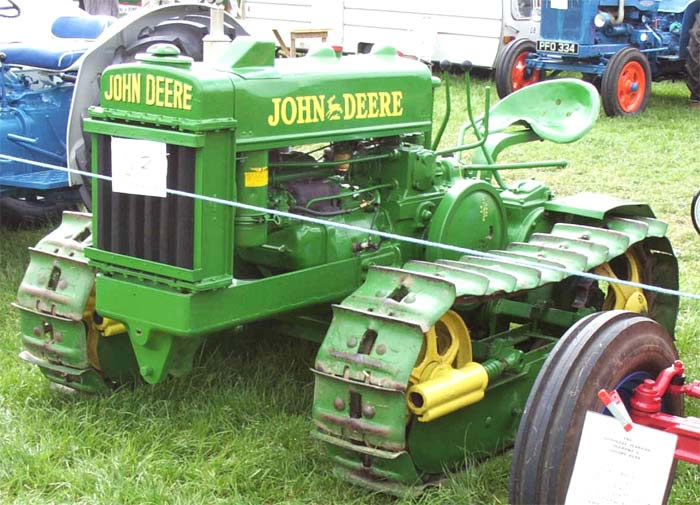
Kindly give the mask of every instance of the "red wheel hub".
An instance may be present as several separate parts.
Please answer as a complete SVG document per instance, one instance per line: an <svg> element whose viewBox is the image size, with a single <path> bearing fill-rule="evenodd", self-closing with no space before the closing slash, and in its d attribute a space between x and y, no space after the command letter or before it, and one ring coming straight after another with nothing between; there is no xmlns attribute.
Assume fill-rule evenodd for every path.
<svg viewBox="0 0 700 505"><path fill-rule="evenodd" d="M647 84L645 73L642 65L636 61L629 61L623 68L618 79L617 92L617 96L620 107L624 112L631 113L637 112L644 102Z"/></svg>
<svg viewBox="0 0 700 505"><path fill-rule="evenodd" d="M540 70L528 70L526 64L527 56L531 53L527 52L522 52L516 59L513 66L511 74L512 90L515 91L524 87L540 81Z"/></svg>

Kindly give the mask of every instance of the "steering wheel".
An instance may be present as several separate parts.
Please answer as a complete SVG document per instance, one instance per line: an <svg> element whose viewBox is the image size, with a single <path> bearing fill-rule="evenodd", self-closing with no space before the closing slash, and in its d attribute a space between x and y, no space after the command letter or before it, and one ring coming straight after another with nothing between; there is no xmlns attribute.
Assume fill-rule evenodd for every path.
<svg viewBox="0 0 700 505"><path fill-rule="evenodd" d="M21 11L18 5L12 0L5 0L11 5L0 6L0 17L11 18L15 18L19 16ZM7 14L1 11L15 11Z"/></svg>

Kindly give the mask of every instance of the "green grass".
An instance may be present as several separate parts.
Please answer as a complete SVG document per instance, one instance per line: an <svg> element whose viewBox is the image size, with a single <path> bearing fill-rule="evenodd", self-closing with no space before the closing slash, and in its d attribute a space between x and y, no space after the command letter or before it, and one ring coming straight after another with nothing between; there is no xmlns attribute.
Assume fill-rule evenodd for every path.
<svg viewBox="0 0 700 505"><path fill-rule="evenodd" d="M108 397L65 396L52 391L37 370L17 359L20 348L17 312L10 308L27 262L26 247L35 243L47 230L21 231L0 230L0 397L0 504L95 504L354 503L383 504L411 502L374 494L335 479L321 446L309 438L313 380L309 369L315 353L315 345L267 334L242 334L235 338L219 337L208 343L191 375L154 386L127 387ZM640 118L601 118L589 136L574 145L532 143L505 153L501 160L569 159L568 169L507 172L508 179L537 177L562 195L583 191L598 191L651 203L658 216L671 224L669 233L680 260L682 290L700 294L700 241L689 222L689 206L693 193L700 188L700 111L688 110L688 94L683 83L655 84L648 111ZM506 503L510 452L451 476L443 488L430 491L414 502L423 504L472 503ZM700 377L700 303L682 300L676 341L691 376ZM697 468L681 463L671 503L700 503L700 479ZM447 147L455 143L457 127L464 117L462 79L453 79L453 116L442 144ZM476 83L477 111L483 102L483 81ZM697 400L688 413L700 415Z"/></svg>

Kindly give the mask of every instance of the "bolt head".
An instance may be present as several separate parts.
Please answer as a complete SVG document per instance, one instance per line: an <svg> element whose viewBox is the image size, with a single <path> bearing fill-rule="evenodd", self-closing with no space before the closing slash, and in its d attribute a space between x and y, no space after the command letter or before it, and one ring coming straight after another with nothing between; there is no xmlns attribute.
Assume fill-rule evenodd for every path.
<svg viewBox="0 0 700 505"><path fill-rule="evenodd" d="M355 337L349 337L347 340L347 345L349 348L353 348L357 346L358 344L358 339Z"/></svg>
<svg viewBox="0 0 700 505"><path fill-rule="evenodd" d="M333 404L335 409L339 411L343 411L345 408L345 404L342 398L338 397L334 400Z"/></svg>
<svg viewBox="0 0 700 505"><path fill-rule="evenodd" d="M370 419L374 417L376 413L376 411L374 407L370 405L365 405L362 410L363 417Z"/></svg>
<svg viewBox="0 0 700 505"><path fill-rule="evenodd" d="M376 349L376 353L379 355L381 355L385 354L387 349L385 344L380 344Z"/></svg>

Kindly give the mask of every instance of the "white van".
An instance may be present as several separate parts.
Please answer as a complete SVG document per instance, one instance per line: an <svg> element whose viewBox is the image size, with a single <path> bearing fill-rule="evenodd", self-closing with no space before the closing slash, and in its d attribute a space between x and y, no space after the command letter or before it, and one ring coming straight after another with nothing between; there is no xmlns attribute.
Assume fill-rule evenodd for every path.
<svg viewBox="0 0 700 505"><path fill-rule="evenodd" d="M284 40L289 44L291 30L329 29L329 43L342 46L345 52L358 52L358 44L392 45L402 52L426 60L459 62L469 59L475 66L493 68L499 48L516 38L529 38L536 41L539 32L540 0L284 0L239 0L239 22L252 35L267 39L273 38L272 30L277 29ZM308 47L310 38L297 42L298 47Z"/></svg>

